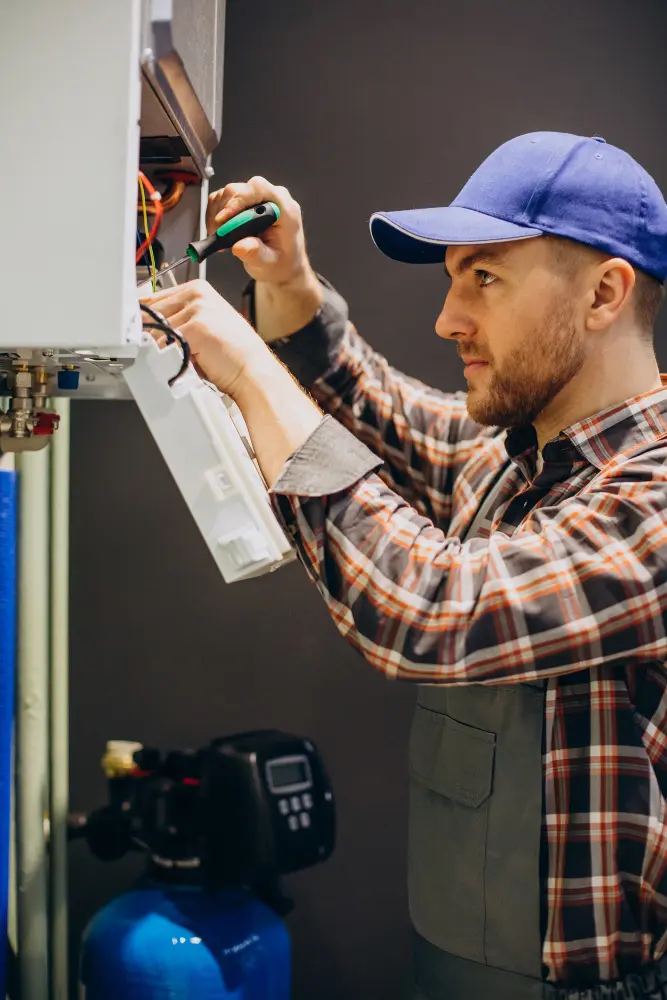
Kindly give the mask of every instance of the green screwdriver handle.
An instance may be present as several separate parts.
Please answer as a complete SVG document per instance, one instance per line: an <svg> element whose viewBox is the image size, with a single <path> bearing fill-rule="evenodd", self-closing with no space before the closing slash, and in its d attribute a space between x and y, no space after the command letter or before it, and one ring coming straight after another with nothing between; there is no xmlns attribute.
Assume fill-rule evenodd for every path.
<svg viewBox="0 0 667 1000"><path fill-rule="evenodd" d="M280 215L280 208L273 202L265 202L239 213L230 219L212 234L206 238L189 244L186 251L191 260L198 264L217 251L230 248L243 238L250 236L258 236L276 222Z"/></svg>

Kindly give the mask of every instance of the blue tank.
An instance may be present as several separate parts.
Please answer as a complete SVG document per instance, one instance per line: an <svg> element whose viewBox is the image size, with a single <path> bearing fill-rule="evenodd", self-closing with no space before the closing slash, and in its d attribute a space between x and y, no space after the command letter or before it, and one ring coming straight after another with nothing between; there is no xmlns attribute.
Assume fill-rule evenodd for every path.
<svg viewBox="0 0 667 1000"><path fill-rule="evenodd" d="M84 935L80 965L81 1000L228 1000L289 1000L291 974L290 943L286 926L276 914L247 890L228 890L210 893L194 886L175 886L152 883L113 900L93 918Z"/></svg>

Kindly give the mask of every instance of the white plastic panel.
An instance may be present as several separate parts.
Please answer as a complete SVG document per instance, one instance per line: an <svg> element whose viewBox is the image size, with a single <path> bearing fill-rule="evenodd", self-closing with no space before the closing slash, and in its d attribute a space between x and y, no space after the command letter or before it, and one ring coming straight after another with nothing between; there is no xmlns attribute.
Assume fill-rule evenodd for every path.
<svg viewBox="0 0 667 1000"><path fill-rule="evenodd" d="M191 367L171 388L167 380L178 371L181 361L180 349L175 343L160 350L151 338L146 338L133 365L125 371L124 376L148 426L224 578L228 583L261 575L293 560L295 553L271 509L265 485L244 443L247 432L238 409L202 380Z"/></svg>
<svg viewBox="0 0 667 1000"><path fill-rule="evenodd" d="M53 0L8 0L0 3L0 92L5 96L0 103L0 216L3 225L0 246L0 286L3 302L2 342L13 347L107 348L141 340L141 325L137 322L134 260L136 193L139 141L140 75L140 0Z"/></svg>

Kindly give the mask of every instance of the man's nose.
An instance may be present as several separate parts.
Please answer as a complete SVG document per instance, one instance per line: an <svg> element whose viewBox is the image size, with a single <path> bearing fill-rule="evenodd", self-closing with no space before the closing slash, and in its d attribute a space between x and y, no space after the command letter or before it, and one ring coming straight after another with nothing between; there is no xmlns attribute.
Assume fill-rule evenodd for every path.
<svg viewBox="0 0 667 1000"><path fill-rule="evenodd" d="M435 325L435 331L438 336L444 339L472 338L476 331L476 325L472 318L450 292L447 297Z"/></svg>

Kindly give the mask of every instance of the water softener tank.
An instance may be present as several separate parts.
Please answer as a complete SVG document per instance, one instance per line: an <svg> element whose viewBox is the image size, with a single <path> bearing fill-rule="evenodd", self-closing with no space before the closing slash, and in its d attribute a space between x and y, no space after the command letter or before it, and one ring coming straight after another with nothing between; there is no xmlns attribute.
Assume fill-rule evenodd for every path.
<svg viewBox="0 0 667 1000"><path fill-rule="evenodd" d="M148 852L148 877L139 887L113 900L92 919L81 944L79 1000L289 1000L291 985L290 941L282 917L292 906L280 887L281 876L318 864L330 856L335 841L335 817L332 790L319 753L311 740L272 730L261 730L218 739L199 751L172 751L167 754L126 741L109 742L102 766L108 779L109 804L72 824L100 860L113 861L138 848Z"/></svg>
<svg viewBox="0 0 667 1000"><path fill-rule="evenodd" d="M81 958L81 1000L276 1000L290 1000L290 945L286 925L271 909L246 890L206 891L196 886L162 885L155 882L115 899L95 916L84 935Z"/></svg>

